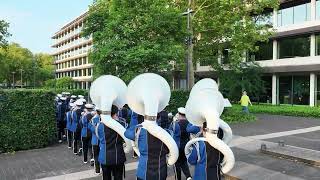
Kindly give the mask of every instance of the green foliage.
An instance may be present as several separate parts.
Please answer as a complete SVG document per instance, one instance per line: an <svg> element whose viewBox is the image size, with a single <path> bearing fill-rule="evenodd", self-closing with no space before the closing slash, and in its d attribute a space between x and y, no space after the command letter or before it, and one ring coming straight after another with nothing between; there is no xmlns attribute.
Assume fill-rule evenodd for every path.
<svg viewBox="0 0 320 180"><path fill-rule="evenodd" d="M263 93L265 92L264 82L261 78L262 74L262 68L258 66L254 65L246 66L244 63L242 67L244 69L241 71L230 70L226 71L221 71L219 76L220 78L220 85L219 87L225 97L234 102L235 102L239 101L242 94L242 91L247 91L250 96L253 97L258 97Z"/></svg>
<svg viewBox="0 0 320 180"><path fill-rule="evenodd" d="M6 38L10 36L10 35L9 31L8 33L9 23L5 22L4 20L0 20L0 47L1 47L7 44L7 42Z"/></svg>
<svg viewBox="0 0 320 180"><path fill-rule="evenodd" d="M44 82L45 86L43 87L46 89L51 89L55 88L62 89L68 89L73 83L73 79L70 77L61 77L63 78L55 79L50 79Z"/></svg>
<svg viewBox="0 0 320 180"><path fill-rule="evenodd" d="M0 151L6 152L44 147L55 141L56 126L55 117L55 111L53 102L55 94L51 91L41 90L0 90L0 107L1 111L0 116Z"/></svg>
<svg viewBox="0 0 320 180"><path fill-rule="evenodd" d="M252 114L248 114L242 113L241 107L240 109L239 106L235 106L231 108L225 108L221 118L228 123L234 123L247 122L251 122L256 120L256 117ZM172 112L173 114L177 113L177 108L185 106L187 101L189 97L189 91L172 91L170 101L168 106L166 109L168 112Z"/></svg>
<svg viewBox="0 0 320 180"><path fill-rule="evenodd" d="M223 49L228 49L228 59L229 63L228 67L237 71L241 71L242 70L241 66L243 59L244 52L248 51L253 52L257 50L256 43L267 41L273 33L273 31L269 24L257 23L258 22L264 21L272 15L268 14L263 14L266 9L278 8L279 0L250 0L243 2L244 1L216 0L198 0L193 2L192 9L196 11L193 15L193 26L194 34L197 38L197 42L195 43L194 52L195 60L200 61L210 61L214 68L221 68L224 66L218 63L218 57L221 57Z"/></svg>
<svg viewBox="0 0 320 180"><path fill-rule="evenodd" d="M285 105L264 105L261 104L257 105L249 106L249 111L252 113L262 113L266 114L283 115L289 116L304 117L311 117L320 118L320 107L299 106ZM241 106L239 105L233 105L234 107L240 111L241 111Z"/></svg>
<svg viewBox="0 0 320 180"><path fill-rule="evenodd" d="M181 11L175 6L174 1L162 0L142 0L138 1L124 0L120 1L98 0L90 7L83 34L86 36L93 35L94 47L89 58L95 65L94 72L96 76L103 74L109 74L116 75L127 82L137 75L146 72L160 72L172 69L171 61L182 62L184 55L184 39L186 35L185 31L186 27L185 18L181 15Z"/></svg>
<svg viewBox="0 0 320 180"><path fill-rule="evenodd" d="M0 83L6 83L10 87L13 82L13 72L15 77L15 82L14 82L16 86L20 86L22 84L21 79L22 74L22 80L24 85L31 86L37 86L35 87L43 86L45 81L49 79L54 78L54 67L52 64L53 60L51 55L47 54L41 54L43 53L33 55L31 51L26 48L21 47L18 43L12 43L5 47L0 47Z"/></svg>

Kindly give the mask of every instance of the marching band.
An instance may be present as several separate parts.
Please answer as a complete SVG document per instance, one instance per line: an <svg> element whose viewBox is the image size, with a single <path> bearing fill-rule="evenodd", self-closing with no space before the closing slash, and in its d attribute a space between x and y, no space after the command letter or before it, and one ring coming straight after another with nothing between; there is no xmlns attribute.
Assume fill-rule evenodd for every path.
<svg viewBox="0 0 320 180"><path fill-rule="evenodd" d="M171 92L167 81L159 75L151 73L146 73L138 76L131 81L128 86L120 78L109 75L105 75L98 78L93 82L90 91L90 103L86 103L85 97L81 95L72 95L66 91L57 95L55 102L56 108L56 118L59 144L66 138L68 148L73 149L73 153L83 157L83 163L90 163L96 174L102 173L103 180L120 180L125 179L125 171L126 153L137 155L138 165L136 172L136 180L165 180L168 176L168 167L173 167L175 171L175 179L180 180L182 170L187 180L221 180L221 174L229 172L234 167L234 156L228 144L232 137L232 130L220 117L225 106L223 97L219 91L216 82L211 79L203 79L196 84L191 91L186 105L177 109L178 114L174 116L164 110L169 103ZM189 165L194 166L194 173L190 172Z"/></svg>

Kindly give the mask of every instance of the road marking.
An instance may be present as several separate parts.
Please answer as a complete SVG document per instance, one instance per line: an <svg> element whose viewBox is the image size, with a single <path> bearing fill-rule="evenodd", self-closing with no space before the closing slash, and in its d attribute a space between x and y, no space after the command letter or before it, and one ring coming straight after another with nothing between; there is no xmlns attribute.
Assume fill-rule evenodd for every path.
<svg viewBox="0 0 320 180"><path fill-rule="evenodd" d="M298 134L306 133L315 131L319 131L320 130L320 126L314 126L316 127L305 128L293 130L280 132L267 134L261 135L250 136L246 136L246 138L249 138L257 140L269 139L278 137L287 136Z"/></svg>
<svg viewBox="0 0 320 180"><path fill-rule="evenodd" d="M93 169L91 170L89 170L78 172L67 174L56 176L48 177L40 179L37 180L78 180L91 178L100 176L96 174L95 174ZM136 170L135 169L137 168L138 162L132 162L127 164L126 165L126 171Z"/></svg>

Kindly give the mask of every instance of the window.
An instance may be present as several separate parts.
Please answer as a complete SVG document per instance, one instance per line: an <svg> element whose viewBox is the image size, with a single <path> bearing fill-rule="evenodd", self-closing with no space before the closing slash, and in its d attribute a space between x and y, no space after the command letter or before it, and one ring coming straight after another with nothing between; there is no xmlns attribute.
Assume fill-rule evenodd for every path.
<svg viewBox="0 0 320 180"><path fill-rule="evenodd" d="M279 98L280 104L291 104L308 105L309 103L310 83L309 76L280 76L279 79Z"/></svg>
<svg viewBox="0 0 320 180"><path fill-rule="evenodd" d="M222 51L222 55L221 59L223 64L228 64L230 62L229 59L229 53L230 49L227 48Z"/></svg>
<svg viewBox="0 0 320 180"><path fill-rule="evenodd" d="M82 58L80 58L79 61L79 65L82 65Z"/></svg>
<svg viewBox="0 0 320 180"><path fill-rule="evenodd" d="M298 24L307 21L309 21L311 17L311 7L310 2L308 3L299 5L283 9L279 10L278 13L278 26L285 26L294 24Z"/></svg>
<svg viewBox="0 0 320 180"><path fill-rule="evenodd" d="M258 49L259 47L258 51L257 51L253 53L249 53L249 60L252 61L254 61L269 60L273 59L273 41L271 40L267 42L263 42L257 43Z"/></svg>
<svg viewBox="0 0 320 180"><path fill-rule="evenodd" d="M267 103L272 103L272 76L265 76L261 77L261 78L264 83L264 87L265 91L259 96L258 102Z"/></svg>
<svg viewBox="0 0 320 180"><path fill-rule="evenodd" d="M273 26L273 13L271 12L266 12L260 15L255 16L254 18L256 18L256 23L259 25L267 25L271 27Z"/></svg>
<svg viewBox="0 0 320 180"><path fill-rule="evenodd" d="M310 36L303 36L299 37L293 37L280 39L278 42L278 58L281 59L286 58L303 57L310 56Z"/></svg>
<svg viewBox="0 0 320 180"><path fill-rule="evenodd" d="M79 72L79 76L82 76L82 70L78 70Z"/></svg>
<svg viewBox="0 0 320 180"><path fill-rule="evenodd" d="M320 54L320 34L318 35L316 35L316 55L319 56Z"/></svg>
<svg viewBox="0 0 320 180"><path fill-rule="evenodd" d="M84 69L83 73L84 71L83 76L87 76L87 69Z"/></svg>
<svg viewBox="0 0 320 180"><path fill-rule="evenodd" d="M88 70L88 76L91 76L92 74L92 69L90 67Z"/></svg>
<svg viewBox="0 0 320 180"><path fill-rule="evenodd" d="M316 3L316 13L317 19L320 19L320 0L317 0Z"/></svg>

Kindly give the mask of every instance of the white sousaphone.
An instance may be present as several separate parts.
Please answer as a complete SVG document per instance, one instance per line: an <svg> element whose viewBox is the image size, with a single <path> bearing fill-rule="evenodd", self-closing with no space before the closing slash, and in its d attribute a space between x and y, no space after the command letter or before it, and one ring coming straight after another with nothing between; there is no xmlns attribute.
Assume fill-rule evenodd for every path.
<svg viewBox="0 0 320 180"><path fill-rule="evenodd" d="M200 91L204 91L203 90L215 92L218 91L219 94L218 86L215 80L208 78L206 78L199 81L195 84L191 90L189 97L190 97ZM224 121L221 119L219 119L219 126L223 131L223 138L222 140L227 144L229 144L231 142L233 134L232 131L231 127ZM225 105L226 100L224 98L224 106L222 106L218 108L220 117L222 115ZM227 102L229 102L228 100Z"/></svg>
<svg viewBox="0 0 320 180"><path fill-rule="evenodd" d="M124 152L127 153L131 151L132 147L129 139L124 136L125 128L118 122L112 119L111 114L111 109L113 104L119 108L123 107L126 103L126 95L127 87L125 83L119 78L115 76L109 75L103 75L96 79L92 84L90 90L90 96L94 104L102 111L101 116L101 121L103 124L117 132L125 141Z"/></svg>
<svg viewBox="0 0 320 180"><path fill-rule="evenodd" d="M220 126L223 129L229 127L230 131L228 130L226 136L230 136L231 131L231 138L232 138L232 133L231 129L225 122L220 119L220 115L222 114L224 107L224 99L222 95L219 91L215 81L209 79L205 79L198 82L193 88L191 92L188 100L186 104L186 116L189 122L197 126L202 127L204 122L207 122L207 128L206 137L196 138L193 139L188 142L185 148L185 154L190 154L189 149L191 145L198 141L204 141L208 142L211 146L221 152L224 156L224 160L222 164L222 172L227 173L233 168L235 161L234 155L229 146L223 141L218 138L217 133ZM229 141L232 139L226 139L225 141Z"/></svg>
<svg viewBox="0 0 320 180"><path fill-rule="evenodd" d="M173 165L177 160L179 155L179 151L177 146L174 140L169 133L157 125L156 121L158 112L162 111L167 105L170 99L171 94L169 85L165 79L159 75L151 73L147 73L136 76L128 85L127 98L129 107L135 112L139 114L144 116L144 122L140 125L145 129L151 134L163 142L168 147L169 153L168 164Z"/></svg>

